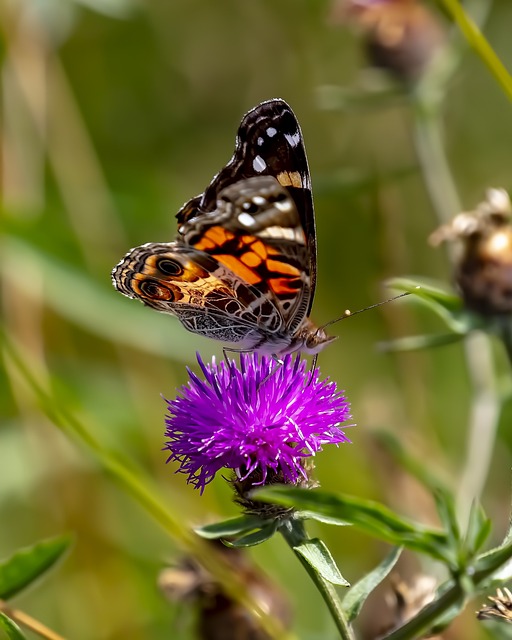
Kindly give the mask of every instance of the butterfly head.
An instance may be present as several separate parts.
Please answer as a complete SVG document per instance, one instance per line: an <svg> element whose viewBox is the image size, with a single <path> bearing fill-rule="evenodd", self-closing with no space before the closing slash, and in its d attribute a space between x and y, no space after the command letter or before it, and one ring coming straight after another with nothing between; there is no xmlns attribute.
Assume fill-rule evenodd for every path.
<svg viewBox="0 0 512 640"><path fill-rule="evenodd" d="M325 347L337 339L337 336L331 336L326 333L323 327L316 327L308 318L304 323L302 328L298 332L296 340L301 343L297 350L312 355L319 353Z"/></svg>

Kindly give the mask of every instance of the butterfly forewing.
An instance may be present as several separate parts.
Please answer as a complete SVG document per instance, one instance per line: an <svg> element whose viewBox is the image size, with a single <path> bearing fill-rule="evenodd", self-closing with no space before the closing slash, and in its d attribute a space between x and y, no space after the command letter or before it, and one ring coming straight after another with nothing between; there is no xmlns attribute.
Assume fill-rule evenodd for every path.
<svg viewBox="0 0 512 640"><path fill-rule="evenodd" d="M178 212L177 217L180 224L217 208L217 202L220 192L227 187L244 179L262 176L271 176L287 189L294 201L306 239L308 269L310 280L310 296L306 313L310 313L316 282L316 240L315 223L310 176L302 133L297 119L289 105L282 99L273 99L261 103L246 114L241 121L236 139L234 154L229 162L214 178L203 194L192 199Z"/></svg>

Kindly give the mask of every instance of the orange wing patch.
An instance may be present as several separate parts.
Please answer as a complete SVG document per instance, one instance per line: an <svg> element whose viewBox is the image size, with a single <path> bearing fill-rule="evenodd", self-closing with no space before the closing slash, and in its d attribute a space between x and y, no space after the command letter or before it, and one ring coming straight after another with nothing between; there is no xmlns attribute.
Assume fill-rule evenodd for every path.
<svg viewBox="0 0 512 640"><path fill-rule="evenodd" d="M217 247L221 247L234 238L234 234L220 226L211 226L204 234L197 244L194 245L197 249L202 250L207 252L212 250Z"/></svg>

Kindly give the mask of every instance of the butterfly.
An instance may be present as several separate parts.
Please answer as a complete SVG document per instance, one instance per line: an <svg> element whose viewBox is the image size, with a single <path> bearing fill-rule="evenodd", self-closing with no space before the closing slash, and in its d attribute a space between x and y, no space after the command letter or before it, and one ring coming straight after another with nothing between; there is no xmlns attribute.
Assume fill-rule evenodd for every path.
<svg viewBox="0 0 512 640"><path fill-rule="evenodd" d="M271 355L275 358L297 351L315 354L334 339L309 319L314 296L316 280L316 230L310 177L302 134L297 118L287 103L281 99L272 99L259 104L244 115L240 125L232 158L213 179L205 191L185 204L177 214L178 232L174 242L144 244L129 251L112 272L113 285L123 294L155 309L176 316L187 330L223 342L228 351L253 352Z"/></svg>

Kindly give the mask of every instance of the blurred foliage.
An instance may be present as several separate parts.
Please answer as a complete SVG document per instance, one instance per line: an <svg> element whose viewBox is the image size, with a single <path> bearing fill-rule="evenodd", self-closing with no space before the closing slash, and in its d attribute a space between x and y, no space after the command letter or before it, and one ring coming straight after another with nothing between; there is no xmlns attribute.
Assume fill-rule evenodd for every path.
<svg viewBox="0 0 512 640"><path fill-rule="evenodd" d="M217 0L146 0L15 0L1 3L2 123L2 215L0 255L3 332L20 348L34 376L86 425L104 446L134 459L138 468L155 482L174 516L193 526L238 514L221 479L200 496L166 465L163 443L165 405L159 394L170 397L185 379L185 364L195 367L195 351L221 356L220 346L187 333L176 322L119 296L110 285L110 270L132 245L171 239L175 232L174 214L184 201L201 191L231 154L241 114L262 100L279 96L289 101L300 120L309 157L317 217L319 276L313 316L320 323L388 296L381 284L386 278L416 274L450 283L449 260L425 241L439 223L424 186L425 170L415 155L413 100L394 86L389 95L369 90L360 38L335 20L331 4L312 0ZM180 543L162 529L119 488L84 448L69 440L42 414L34 395L8 357L0 371L0 558L43 538L73 532L76 541L72 552L42 587L16 596L15 605L72 640L193 637L182 607L165 601L157 586L157 573L181 552ZM381 354L374 348L378 342L444 330L444 324L420 307L400 301L336 325L341 338L320 356L321 369L347 391L357 427L349 431L353 446L325 451L318 459L318 476L325 489L376 499L429 526L438 525L434 500L399 464L375 433L384 429L430 466L430 473L458 493L461 505L473 498L469 478L479 475L478 461L468 469L469 423L473 390L463 342L426 352ZM443 130L447 156L463 206L470 208L490 185L509 188L512 141L509 103L479 58L465 49L443 92ZM303 571L277 537L251 551L253 558L287 591L295 606L295 628L302 638L334 637L334 627ZM490 352L499 373L495 384L503 404L489 476L481 500L494 524L491 542L501 542L508 523L510 480L510 385L500 344ZM349 582L355 583L389 554L389 548L350 527L332 528L318 522L314 532L326 542ZM512 5L508 0L494 1L484 31L502 60L510 66ZM443 637L486 638L470 610ZM397 563L402 576L439 571L405 552ZM385 605L382 599L361 624L365 638L372 618ZM346 98L327 110L325 97L340 90Z"/></svg>

